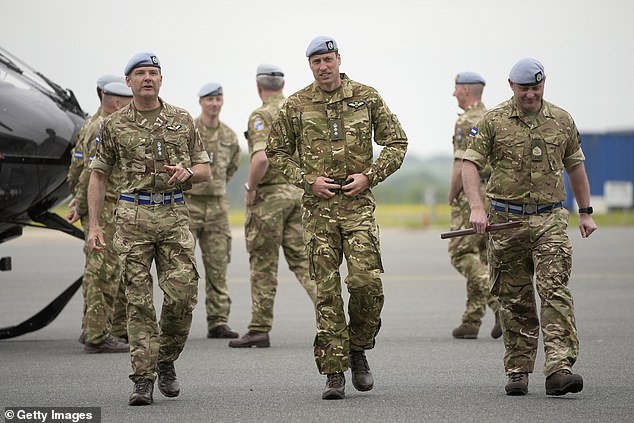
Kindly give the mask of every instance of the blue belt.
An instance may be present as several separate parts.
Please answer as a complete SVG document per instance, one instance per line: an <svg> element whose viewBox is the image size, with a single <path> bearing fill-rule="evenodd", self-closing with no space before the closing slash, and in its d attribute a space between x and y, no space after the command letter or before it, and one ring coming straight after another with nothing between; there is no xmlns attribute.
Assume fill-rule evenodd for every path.
<svg viewBox="0 0 634 423"><path fill-rule="evenodd" d="M562 202L546 204L542 205L530 204L520 204L508 202L503 200L499 200L493 199L491 202L491 207L495 210L508 212L516 214L537 214L559 208L563 207Z"/></svg>
<svg viewBox="0 0 634 423"><path fill-rule="evenodd" d="M120 194L119 199L124 201L135 202L140 205L164 204L179 203L184 202L184 197L182 191L177 191L162 193L156 193L140 192L132 194Z"/></svg>

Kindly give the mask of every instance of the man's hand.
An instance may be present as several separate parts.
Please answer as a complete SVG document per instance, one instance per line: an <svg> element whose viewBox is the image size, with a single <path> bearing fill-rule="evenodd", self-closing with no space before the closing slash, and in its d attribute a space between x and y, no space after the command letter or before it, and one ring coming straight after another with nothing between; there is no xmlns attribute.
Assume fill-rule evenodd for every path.
<svg viewBox="0 0 634 423"><path fill-rule="evenodd" d="M103 252L106 245L103 233L99 225L94 227L90 227L87 240L88 245L91 250L97 252Z"/></svg>
<svg viewBox="0 0 634 423"><path fill-rule="evenodd" d="M163 165L163 169L172 174L171 178L166 182L170 185L174 185L183 183L190 179L193 175L190 170L179 165L172 166L170 165Z"/></svg>
<svg viewBox="0 0 634 423"><path fill-rule="evenodd" d="M344 195L352 197L366 190L369 186L369 179L365 174L359 173L357 174L349 175L346 180L347 183L341 189L344 191Z"/></svg>
<svg viewBox="0 0 634 423"><path fill-rule="evenodd" d="M75 197L73 197L71 201L69 203L69 211L66 216L66 218L67 222L72 224L78 220L80 219L80 217L77 211L76 206L77 201Z"/></svg>
<svg viewBox="0 0 634 423"><path fill-rule="evenodd" d="M586 238L590 236L596 229L597 231L597 226L593 220L591 214L581 213L579 215L579 227L582 238Z"/></svg>
<svg viewBox="0 0 634 423"><path fill-rule="evenodd" d="M486 229L488 225L488 220L487 213L482 209L477 209L472 209L470 215L470 219L469 221L471 225L475 230L479 234L486 234Z"/></svg>

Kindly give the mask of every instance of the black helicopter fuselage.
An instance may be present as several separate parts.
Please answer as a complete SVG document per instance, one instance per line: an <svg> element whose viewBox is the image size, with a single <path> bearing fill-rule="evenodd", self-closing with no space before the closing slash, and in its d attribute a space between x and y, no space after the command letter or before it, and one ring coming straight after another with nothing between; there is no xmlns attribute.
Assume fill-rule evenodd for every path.
<svg viewBox="0 0 634 423"><path fill-rule="evenodd" d="M24 224L34 221L41 221L41 217L67 197L69 193L66 176L71 157L71 151L85 116L71 91L63 89L0 48L0 243L20 235Z"/></svg>

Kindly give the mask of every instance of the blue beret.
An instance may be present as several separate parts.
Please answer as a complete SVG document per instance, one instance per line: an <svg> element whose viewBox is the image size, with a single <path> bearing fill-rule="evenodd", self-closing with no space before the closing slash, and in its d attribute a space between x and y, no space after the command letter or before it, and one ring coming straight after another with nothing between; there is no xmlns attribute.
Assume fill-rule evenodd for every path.
<svg viewBox="0 0 634 423"><path fill-rule="evenodd" d="M102 90L104 89L105 85L111 82L118 82L125 83L125 79L123 77L115 75L109 74L105 74L107 75L102 75L97 81L97 87Z"/></svg>
<svg viewBox="0 0 634 423"><path fill-rule="evenodd" d="M124 97L132 97L133 95L131 90L125 83L119 82L110 82L104 86L103 90L104 94L109 95Z"/></svg>
<svg viewBox="0 0 634 423"><path fill-rule="evenodd" d="M256 72L256 76L262 75L271 76L278 76L283 77L284 75L282 69L277 66L269 64L260 64L257 68Z"/></svg>
<svg viewBox="0 0 634 423"><path fill-rule="evenodd" d="M154 53L148 52L141 52L134 55L129 61L125 67L124 71L124 75L128 75L134 69L140 67L144 67L148 66L161 68L160 63L158 57Z"/></svg>
<svg viewBox="0 0 634 423"><path fill-rule="evenodd" d="M455 80L455 84L479 84L486 85L485 79L479 74L475 72L461 72L456 75Z"/></svg>
<svg viewBox="0 0 634 423"><path fill-rule="evenodd" d="M198 96L202 98L202 97L211 96L219 96L223 95L223 91L222 87L219 83L213 82L205 84L201 87L198 93Z"/></svg>
<svg viewBox="0 0 634 423"><path fill-rule="evenodd" d="M318 36L311 41L308 46L306 52L306 57L310 57L317 54L323 54L333 52L338 52L338 47L336 42L333 38L326 36Z"/></svg>
<svg viewBox="0 0 634 423"><path fill-rule="evenodd" d="M538 60L531 58L524 58L516 63L512 68L509 74L509 79L514 83L524 85L537 85L544 79L545 75L543 65Z"/></svg>

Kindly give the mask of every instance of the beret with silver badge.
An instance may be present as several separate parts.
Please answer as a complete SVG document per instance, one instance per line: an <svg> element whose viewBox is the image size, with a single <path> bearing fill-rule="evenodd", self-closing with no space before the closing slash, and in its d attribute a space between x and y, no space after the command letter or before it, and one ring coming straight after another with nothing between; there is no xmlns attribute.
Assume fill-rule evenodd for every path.
<svg viewBox="0 0 634 423"><path fill-rule="evenodd" d="M310 42L307 48L306 53L306 57L310 57L317 54L323 54L333 52L338 52L338 48L337 43L333 38L326 36L321 35L315 38Z"/></svg>
<svg viewBox="0 0 634 423"><path fill-rule="evenodd" d="M160 62L158 58L154 53L148 52L141 52L136 54L131 58L127 64L124 69L124 75L128 75L134 69L140 67L154 67L161 68Z"/></svg>
<svg viewBox="0 0 634 423"><path fill-rule="evenodd" d="M509 74L510 81L516 84L525 85L536 85L542 82L545 76L544 67L538 60L531 58L524 58L517 62L512 68Z"/></svg>

